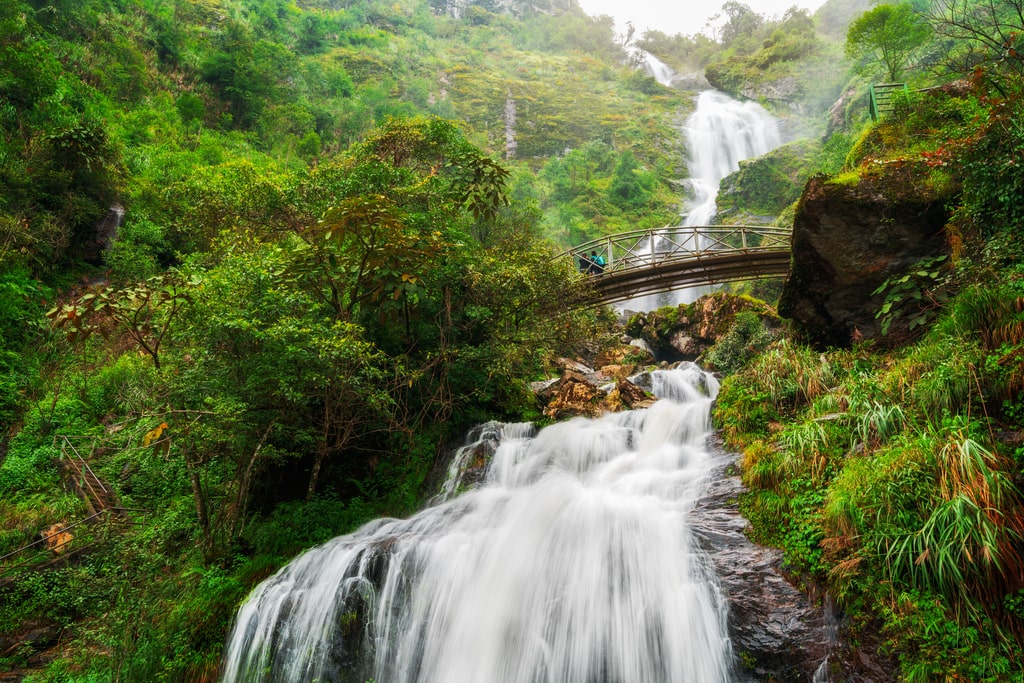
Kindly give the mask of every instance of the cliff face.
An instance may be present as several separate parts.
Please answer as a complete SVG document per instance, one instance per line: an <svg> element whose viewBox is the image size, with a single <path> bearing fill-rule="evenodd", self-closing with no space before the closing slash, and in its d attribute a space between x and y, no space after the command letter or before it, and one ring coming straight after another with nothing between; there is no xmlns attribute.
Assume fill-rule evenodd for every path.
<svg viewBox="0 0 1024 683"><path fill-rule="evenodd" d="M953 189L936 190L924 180L922 169L911 163L892 162L880 167L879 172L863 175L849 183L817 177L810 179L798 204L793 227L793 268L779 303L779 315L791 319L807 340L822 346L848 347L855 339L881 337L881 322L874 317L884 296L871 294L889 278L904 273L922 259L947 252L943 229L949 218L946 208ZM897 319L890 328L890 334L898 334L907 322Z"/></svg>

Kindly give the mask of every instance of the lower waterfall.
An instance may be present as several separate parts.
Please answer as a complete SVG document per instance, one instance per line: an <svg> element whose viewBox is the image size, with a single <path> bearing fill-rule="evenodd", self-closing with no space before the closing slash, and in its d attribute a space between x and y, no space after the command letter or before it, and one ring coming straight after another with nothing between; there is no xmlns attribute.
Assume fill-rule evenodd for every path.
<svg viewBox="0 0 1024 683"><path fill-rule="evenodd" d="M241 608L225 654L222 681L231 682L522 683L595 683L722 682L730 680L733 656L726 628L727 609L708 557L697 548L688 516L709 482L712 458L706 442L711 433L710 407L718 388L716 380L693 364L654 372L637 380L661 399L650 408L558 423L536 432L527 425L491 425L486 435L496 446L482 482L459 494L466 484L448 484L448 497L406 520L381 519L306 552L256 588Z"/></svg>

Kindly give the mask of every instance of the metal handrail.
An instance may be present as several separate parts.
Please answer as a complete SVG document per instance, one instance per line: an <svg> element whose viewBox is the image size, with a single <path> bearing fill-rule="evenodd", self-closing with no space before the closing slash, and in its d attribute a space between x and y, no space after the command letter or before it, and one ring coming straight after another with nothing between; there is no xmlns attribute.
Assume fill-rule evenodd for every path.
<svg viewBox="0 0 1024 683"><path fill-rule="evenodd" d="M86 517L62 528L61 533L68 531L91 521L106 514L125 512L139 512L147 515L149 511L144 509L120 507L105 508ZM4 555L0 556L0 562L19 554L40 544L45 543L48 537L43 537ZM26 566L33 566L30 564L23 564L4 567L0 567L0 575L14 569ZM71 541L68 541L55 547L61 547ZM132 524L138 524L138 522L128 522ZM143 520L142 524L146 524Z"/></svg>
<svg viewBox="0 0 1024 683"><path fill-rule="evenodd" d="M683 259L698 259L712 254L720 255L724 252L747 254L790 248L791 231L786 228L738 225L734 226L670 226L661 228L635 230L589 241L562 252L555 258L590 259L592 252L605 258L604 273L633 271L655 268L668 262Z"/></svg>
<svg viewBox="0 0 1024 683"><path fill-rule="evenodd" d="M103 498L110 493L99 478L85 460L71 441L71 438L78 438L82 439L89 438L93 439L95 444L95 437L81 436L55 435L54 440L54 446L58 438L62 440L61 453L77 467L82 477L82 485L89 490L92 500L105 508ZM78 462L69 457L67 451L70 448ZM103 494L98 493L92 483L98 485ZM86 477L85 472L92 476L92 480Z"/></svg>
<svg viewBox="0 0 1024 683"><path fill-rule="evenodd" d="M638 296L677 289L683 287L780 276L790 271L792 229L767 226L674 226L633 230L589 241L562 252L553 259L571 259L581 272L589 274L592 294L585 297L584 305L598 305L622 301ZM604 266L593 266L593 256L603 256Z"/></svg>
<svg viewBox="0 0 1024 683"><path fill-rule="evenodd" d="M884 83L882 84L873 84L869 85L869 112L873 121L877 121L883 113L889 113L893 110L892 101L893 93L897 91L908 92L908 86L904 83Z"/></svg>

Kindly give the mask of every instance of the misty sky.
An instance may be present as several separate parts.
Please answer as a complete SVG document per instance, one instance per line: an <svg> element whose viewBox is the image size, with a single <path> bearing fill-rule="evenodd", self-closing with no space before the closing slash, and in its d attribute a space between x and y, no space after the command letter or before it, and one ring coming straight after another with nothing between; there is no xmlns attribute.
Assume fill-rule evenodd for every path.
<svg viewBox="0 0 1024 683"><path fill-rule="evenodd" d="M604 14L615 18L617 30L621 30L626 21L632 21L639 34L648 28L653 28L670 35L678 33L692 35L702 31L709 19L716 14L721 14L721 7L725 0L579 0L580 6L589 14L593 16ZM826 0L738 0L757 13L771 17L780 16L793 5L813 11L822 6Z"/></svg>

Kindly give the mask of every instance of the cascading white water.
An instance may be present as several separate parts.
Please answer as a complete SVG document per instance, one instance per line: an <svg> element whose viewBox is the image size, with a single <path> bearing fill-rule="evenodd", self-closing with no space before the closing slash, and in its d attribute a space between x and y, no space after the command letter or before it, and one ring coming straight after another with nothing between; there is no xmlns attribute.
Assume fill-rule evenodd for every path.
<svg viewBox="0 0 1024 683"><path fill-rule="evenodd" d="M389 683L651 683L668 682L723 683L730 678L731 649L726 630L726 607L706 557L696 548L688 516L709 479L712 456L705 443L710 431L710 408L718 382L692 364L678 370L651 372L652 390L663 399L647 409L558 423L533 434L517 426L500 439L484 482L477 488L426 509L407 520L381 519L305 553L255 589L239 612L225 658L223 680L227 683L341 681Z"/></svg>
<svg viewBox="0 0 1024 683"><path fill-rule="evenodd" d="M716 198L722 180L728 175L738 170L741 161L763 155L782 143L776 120L760 105L751 101L739 102L718 91L705 91L698 96L697 107L685 125L686 142L689 155L688 166L693 194L693 199L683 221L683 226L706 225L715 218L716 211Z"/></svg>
<svg viewBox="0 0 1024 683"><path fill-rule="evenodd" d="M775 118L760 105L752 101L740 102L718 91L709 90L699 94L695 110L683 126L688 156L689 184L692 196L682 220L683 227L710 225L717 213L716 200L721 182L728 175L738 170L740 162L763 155L781 144L782 140ZM622 309L638 311L652 310L662 306L691 302L703 294L704 288L692 287L661 295L654 295L636 298L620 305Z"/></svg>
<svg viewBox="0 0 1024 683"><path fill-rule="evenodd" d="M676 73L673 69L656 57L648 52L632 45L628 50L632 60L650 76L663 85L667 86L671 86Z"/></svg>

